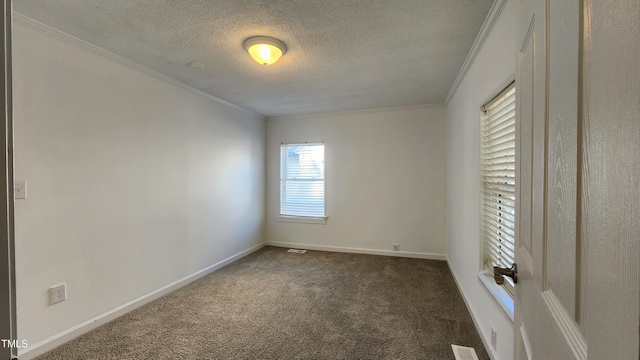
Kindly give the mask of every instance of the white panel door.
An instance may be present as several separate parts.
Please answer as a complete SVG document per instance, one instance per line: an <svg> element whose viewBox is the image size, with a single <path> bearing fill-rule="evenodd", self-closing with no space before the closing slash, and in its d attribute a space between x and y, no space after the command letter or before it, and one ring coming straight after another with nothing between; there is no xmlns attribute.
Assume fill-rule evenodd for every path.
<svg viewBox="0 0 640 360"><path fill-rule="evenodd" d="M522 2L520 25L520 47L517 84L518 90L518 147L519 153L518 180L518 218L516 248L516 261L520 278L516 290L516 317L515 332L517 359L586 359L586 343L581 326L580 301L581 297L580 244L578 240L578 167L579 43L580 7L579 0L552 1L531 0Z"/></svg>
<svg viewBox="0 0 640 360"><path fill-rule="evenodd" d="M519 279L516 289L515 355L516 359L640 359L640 5L637 0L522 0L521 5L517 87L517 201L516 257Z"/></svg>

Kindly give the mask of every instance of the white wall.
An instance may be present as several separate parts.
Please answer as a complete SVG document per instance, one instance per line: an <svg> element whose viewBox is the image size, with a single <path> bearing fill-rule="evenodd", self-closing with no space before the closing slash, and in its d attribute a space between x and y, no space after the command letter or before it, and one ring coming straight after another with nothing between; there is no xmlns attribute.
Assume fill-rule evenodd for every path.
<svg viewBox="0 0 640 360"><path fill-rule="evenodd" d="M98 51L18 18L14 32L15 162L15 179L28 180L28 199L15 201L18 335L32 346L40 345L84 322L262 243L264 232L265 121L262 117L209 98ZM48 304L47 291L52 285L67 283L68 300L52 306Z"/></svg>
<svg viewBox="0 0 640 360"><path fill-rule="evenodd" d="M268 243L326 250L363 252L422 257L445 258L445 141L446 123L444 106L357 111L267 119L267 204L266 239ZM281 142L294 142L298 141L325 141L326 185L326 214L328 218L326 225L274 222L279 213L279 155ZM392 243L400 244L400 253L392 252Z"/></svg>
<svg viewBox="0 0 640 360"><path fill-rule="evenodd" d="M459 286L475 319L485 343L490 345L491 327L498 331L498 348L491 358L504 360L513 359L513 344L512 323L489 295L478 278L478 273L482 267L482 245L480 234L481 181L480 176L480 107L489 100L510 80L515 78L517 52L517 28L516 24L519 14L519 2L514 0L508 1L479 53L447 105L447 258Z"/></svg>

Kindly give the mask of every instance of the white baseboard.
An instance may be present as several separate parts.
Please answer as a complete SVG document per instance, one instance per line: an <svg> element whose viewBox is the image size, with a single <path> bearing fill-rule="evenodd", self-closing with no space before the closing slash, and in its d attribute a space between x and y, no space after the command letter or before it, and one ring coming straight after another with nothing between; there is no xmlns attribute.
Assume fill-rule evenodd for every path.
<svg viewBox="0 0 640 360"><path fill-rule="evenodd" d="M499 360L497 353L493 350L490 344L490 339L488 339L484 336L478 320L467 299L467 297L461 286L459 285L458 278L455 273L447 258L446 260L448 266L454 280L454 282L463 299L467 309L470 314L475 326L478 333L484 345L485 349L489 355L492 360Z"/></svg>
<svg viewBox="0 0 640 360"><path fill-rule="evenodd" d="M425 259L438 260L446 260L446 255L444 254L421 253L417 252L395 251L346 247L327 246L321 245L306 244L285 242L267 241L266 245L278 247L303 249L334 252L355 253L360 254L379 255L390 256Z"/></svg>
<svg viewBox="0 0 640 360"><path fill-rule="evenodd" d="M30 360L54 348L104 324L137 308L163 296L192 282L211 273L216 270L258 250L265 246L265 243L261 243L239 253L225 259L197 272L144 295L99 315L37 343L28 347L18 353L20 360Z"/></svg>

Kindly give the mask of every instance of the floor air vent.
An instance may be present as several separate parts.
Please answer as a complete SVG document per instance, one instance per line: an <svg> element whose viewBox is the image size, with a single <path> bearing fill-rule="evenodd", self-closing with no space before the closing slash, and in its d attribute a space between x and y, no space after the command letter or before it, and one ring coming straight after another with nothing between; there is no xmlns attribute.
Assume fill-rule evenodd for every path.
<svg viewBox="0 0 640 360"><path fill-rule="evenodd" d="M478 358L474 348L455 345L451 344L454 354L456 360L478 360Z"/></svg>
<svg viewBox="0 0 640 360"><path fill-rule="evenodd" d="M295 253L302 254L306 252L308 250L296 249L290 249L286 252L293 253Z"/></svg>

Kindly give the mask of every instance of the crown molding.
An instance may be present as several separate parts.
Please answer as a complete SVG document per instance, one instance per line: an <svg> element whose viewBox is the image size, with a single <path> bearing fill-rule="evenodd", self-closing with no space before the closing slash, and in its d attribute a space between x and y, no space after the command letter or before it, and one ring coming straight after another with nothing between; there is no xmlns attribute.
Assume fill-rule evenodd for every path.
<svg viewBox="0 0 640 360"><path fill-rule="evenodd" d="M462 81L472 65L498 19L502 11L508 0L495 0L470 50L447 95L445 99L445 104L448 104Z"/></svg>
<svg viewBox="0 0 640 360"><path fill-rule="evenodd" d="M249 114L264 119L267 117L216 97L181 81L152 69L102 48L38 21L20 13L13 11L13 23L25 26L41 33L52 37L65 43L78 46L93 53L94 54L111 60L142 72L153 77L160 79L203 97L209 100Z"/></svg>

